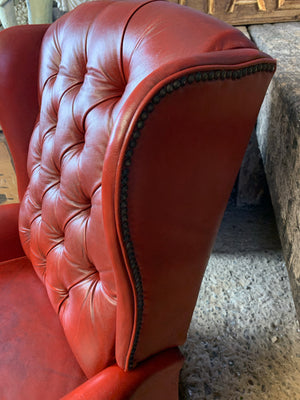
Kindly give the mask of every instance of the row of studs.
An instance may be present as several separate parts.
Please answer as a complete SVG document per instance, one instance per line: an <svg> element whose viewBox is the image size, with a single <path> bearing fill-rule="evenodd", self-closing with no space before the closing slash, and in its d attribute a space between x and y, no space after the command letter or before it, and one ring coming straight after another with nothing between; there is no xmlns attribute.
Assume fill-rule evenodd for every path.
<svg viewBox="0 0 300 400"><path fill-rule="evenodd" d="M169 83L160 89L153 97L141 114L132 135L126 150L121 174L120 209L120 216L123 241L126 251L130 267L132 272L136 290L137 298L137 326L133 344L129 360L129 369L132 369L134 365L134 356L138 343L142 322L144 303L143 288L140 270L136 258L134 248L129 229L128 212L128 182L131 163L133 154L142 130L149 115L165 96L188 84L207 81L231 79L235 80L261 71L268 72L275 72L275 64L267 63L261 63L256 65L234 70L222 70L200 71L181 77Z"/></svg>

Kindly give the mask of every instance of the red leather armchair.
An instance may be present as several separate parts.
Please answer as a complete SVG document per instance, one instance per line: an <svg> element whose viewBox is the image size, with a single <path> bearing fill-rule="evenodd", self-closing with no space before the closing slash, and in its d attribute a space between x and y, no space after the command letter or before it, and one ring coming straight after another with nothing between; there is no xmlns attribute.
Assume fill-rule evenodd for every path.
<svg viewBox="0 0 300 400"><path fill-rule="evenodd" d="M85 3L50 26L21 26L4 30L0 35L0 119L15 163L21 205L1 206L0 323L0 399L21 399L156 400L178 399L178 374L183 361L177 346L184 343L207 260L262 100L275 68L275 61L261 52L238 31L223 23L190 9L161 1L105 1Z"/></svg>

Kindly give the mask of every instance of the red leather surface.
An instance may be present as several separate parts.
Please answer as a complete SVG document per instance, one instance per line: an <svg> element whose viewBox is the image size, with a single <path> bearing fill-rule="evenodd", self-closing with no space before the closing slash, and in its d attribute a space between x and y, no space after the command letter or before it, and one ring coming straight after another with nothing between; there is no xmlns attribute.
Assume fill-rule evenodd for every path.
<svg viewBox="0 0 300 400"><path fill-rule="evenodd" d="M162 349L184 343L200 284L219 225L229 196L241 163L244 152L256 119L258 110L271 76L268 71L254 76L248 76L238 81L228 80L209 81L187 86L164 98L149 116L142 131L131 162L128 189L128 224L137 262L142 275L144 307L141 329L135 354L135 363ZM126 336L122 326L118 334Z"/></svg>
<svg viewBox="0 0 300 400"><path fill-rule="evenodd" d="M17 178L19 197L21 200L28 184L28 177L26 168L28 147L33 128L38 112L37 80L38 76L38 64L41 42L47 26L46 25L24 26L24 25L6 29L0 32L0 113L0 124L4 131L14 162Z"/></svg>
<svg viewBox="0 0 300 400"><path fill-rule="evenodd" d="M159 114L149 137L150 148L142 153L146 160L135 169L142 168L137 180L131 174L129 190L132 201L128 206L130 231L143 284L143 298L145 305L141 322L142 330L145 334L145 341L139 336L135 363L164 346L172 346L184 340L193 305L210 249L241 159L268 83L271 77L271 73L263 73L259 76L254 75L247 80L246 92L243 79L225 83L221 80L213 84L209 82L201 84L190 100L184 89L180 89L180 99L170 97L167 107ZM192 10L161 2L153 2L138 10L131 19L125 31L122 50L124 75L127 82L126 88L114 111L117 115L106 154L103 172L103 195L104 225L112 254L118 291L116 357L119 365L128 369L138 330L138 299L133 274L128 262L128 255L122 240L119 203L123 157L139 116L160 88L178 75L182 76L193 67L199 66L199 70L233 69L261 62L272 61L239 32L223 23ZM218 161L216 155L208 153L219 143L223 145L223 158L230 159L232 152L232 140L237 140L233 161L223 165L218 162L212 165L197 164L202 157L201 141L207 153L205 157L212 161ZM180 197L171 196L178 192L177 174L188 177ZM219 168L224 176L224 181L222 197L214 186L219 180L218 173ZM169 139L160 144L160 137L167 127ZM152 217L159 208L160 196L164 203L163 208L149 224ZM211 140L211 123L217 123L213 144ZM156 154L160 149L165 162L157 164ZM217 207L211 214L205 207L213 203ZM185 104L189 104L180 115L181 120L174 118ZM139 258L145 248L149 258L143 266L146 257ZM174 222L170 226L165 218L175 216ZM201 219L206 221L204 230L199 223ZM248 114L239 114L238 105ZM164 256L157 252L165 245ZM191 169L190 156L197 168ZM173 135L182 139L172 143ZM185 158L181 158L181 145L185 152ZM196 136L198 143L195 149L193 141ZM173 147L180 143L176 154ZM176 227L179 218L183 226ZM205 180L200 166L204 166ZM240 139L233 129L239 130ZM176 268L172 269L173 263L176 259ZM224 107L220 114L218 106ZM125 258L127 271L123 268ZM249 119L243 127L245 117ZM203 190L207 195L202 199ZM226 111L226 119L221 120ZM168 164L170 155L174 157ZM208 187L214 189L210 194ZM146 241L140 248L139 243ZM185 205L190 201L190 208ZM165 12L169 17L163 18ZM254 89L247 93L249 87ZM224 85L228 89L223 92ZM154 190L158 184L159 190ZM170 256L168 263L166 255Z"/></svg>
<svg viewBox="0 0 300 400"><path fill-rule="evenodd" d="M271 74L262 72L235 80L231 79L208 81L182 88L166 98L148 119L132 160L128 200L128 223L142 281L143 308L139 307L138 290L122 235L119 203L123 160L130 139L139 116L156 91L171 80L195 70L238 69L257 63L273 62L240 33L227 25L190 9L159 1L150 2L130 1L103 1L84 4L52 25L46 33L42 44L39 81L40 113L32 135L28 161L29 186L24 196L20 212L20 233L24 249L45 286L52 305L58 314L70 346L85 374L90 377L116 363L126 370L160 350L178 345L184 341L199 285L216 231Z"/></svg>
<svg viewBox="0 0 300 400"><path fill-rule="evenodd" d="M36 275L28 259L24 257L6 262L0 263L0 387L0 398L4 400L33 400L37 399L54 400L58 399L85 381L86 378L73 356L65 337L58 318L47 297L45 289Z"/></svg>
<svg viewBox="0 0 300 400"><path fill-rule="evenodd" d="M143 362L133 371L126 372L116 365L107 368L61 399L63 400L154 400L178 399L178 379L179 371L182 366L183 359L178 349L171 349L161 353L150 359Z"/></svg>
<svg viewBox="0 0 300 400"><path fill-rule="evenodd" d="M0 235L0 262L14 258L24 256L24 252L20 242L18 227L19 204L7 204L0 206L0 220L1 224Z"/></svg>

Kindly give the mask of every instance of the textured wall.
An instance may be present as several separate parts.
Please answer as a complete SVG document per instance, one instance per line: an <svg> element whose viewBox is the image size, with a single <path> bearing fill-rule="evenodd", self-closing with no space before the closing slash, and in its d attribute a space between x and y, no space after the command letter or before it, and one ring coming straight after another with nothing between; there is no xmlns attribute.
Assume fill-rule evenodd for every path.
<svg viewBox="0 0 300 400"><path fill-rule="evenodd" d="M250 32L254 40L261 49L278 59L278 68L272 82L265 100L258 120L257 131L258 142L261 151L266 174L271 196L289 275L294 299L299 319L300 321L300 72L299 68L300 54L300 22L257 26L250 27Z"/></svg>

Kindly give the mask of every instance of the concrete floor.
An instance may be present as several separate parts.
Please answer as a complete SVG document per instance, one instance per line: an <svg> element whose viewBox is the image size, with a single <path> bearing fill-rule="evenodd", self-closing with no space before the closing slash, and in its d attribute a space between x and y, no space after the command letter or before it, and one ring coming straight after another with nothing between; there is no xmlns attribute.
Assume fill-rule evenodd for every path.
<svg viewBox="0 0 300 400"><path fill-rule="evenodd" d="M181 377L181 400L200 400L222 399L227 400L300 400L300 331L291 294L287 272L285 267L271 206L267 203L262 207L246 208L240 209L230 204L226 211L216 243L204 278L188 335L188 339L182 350L186 358Z"/></svg>

